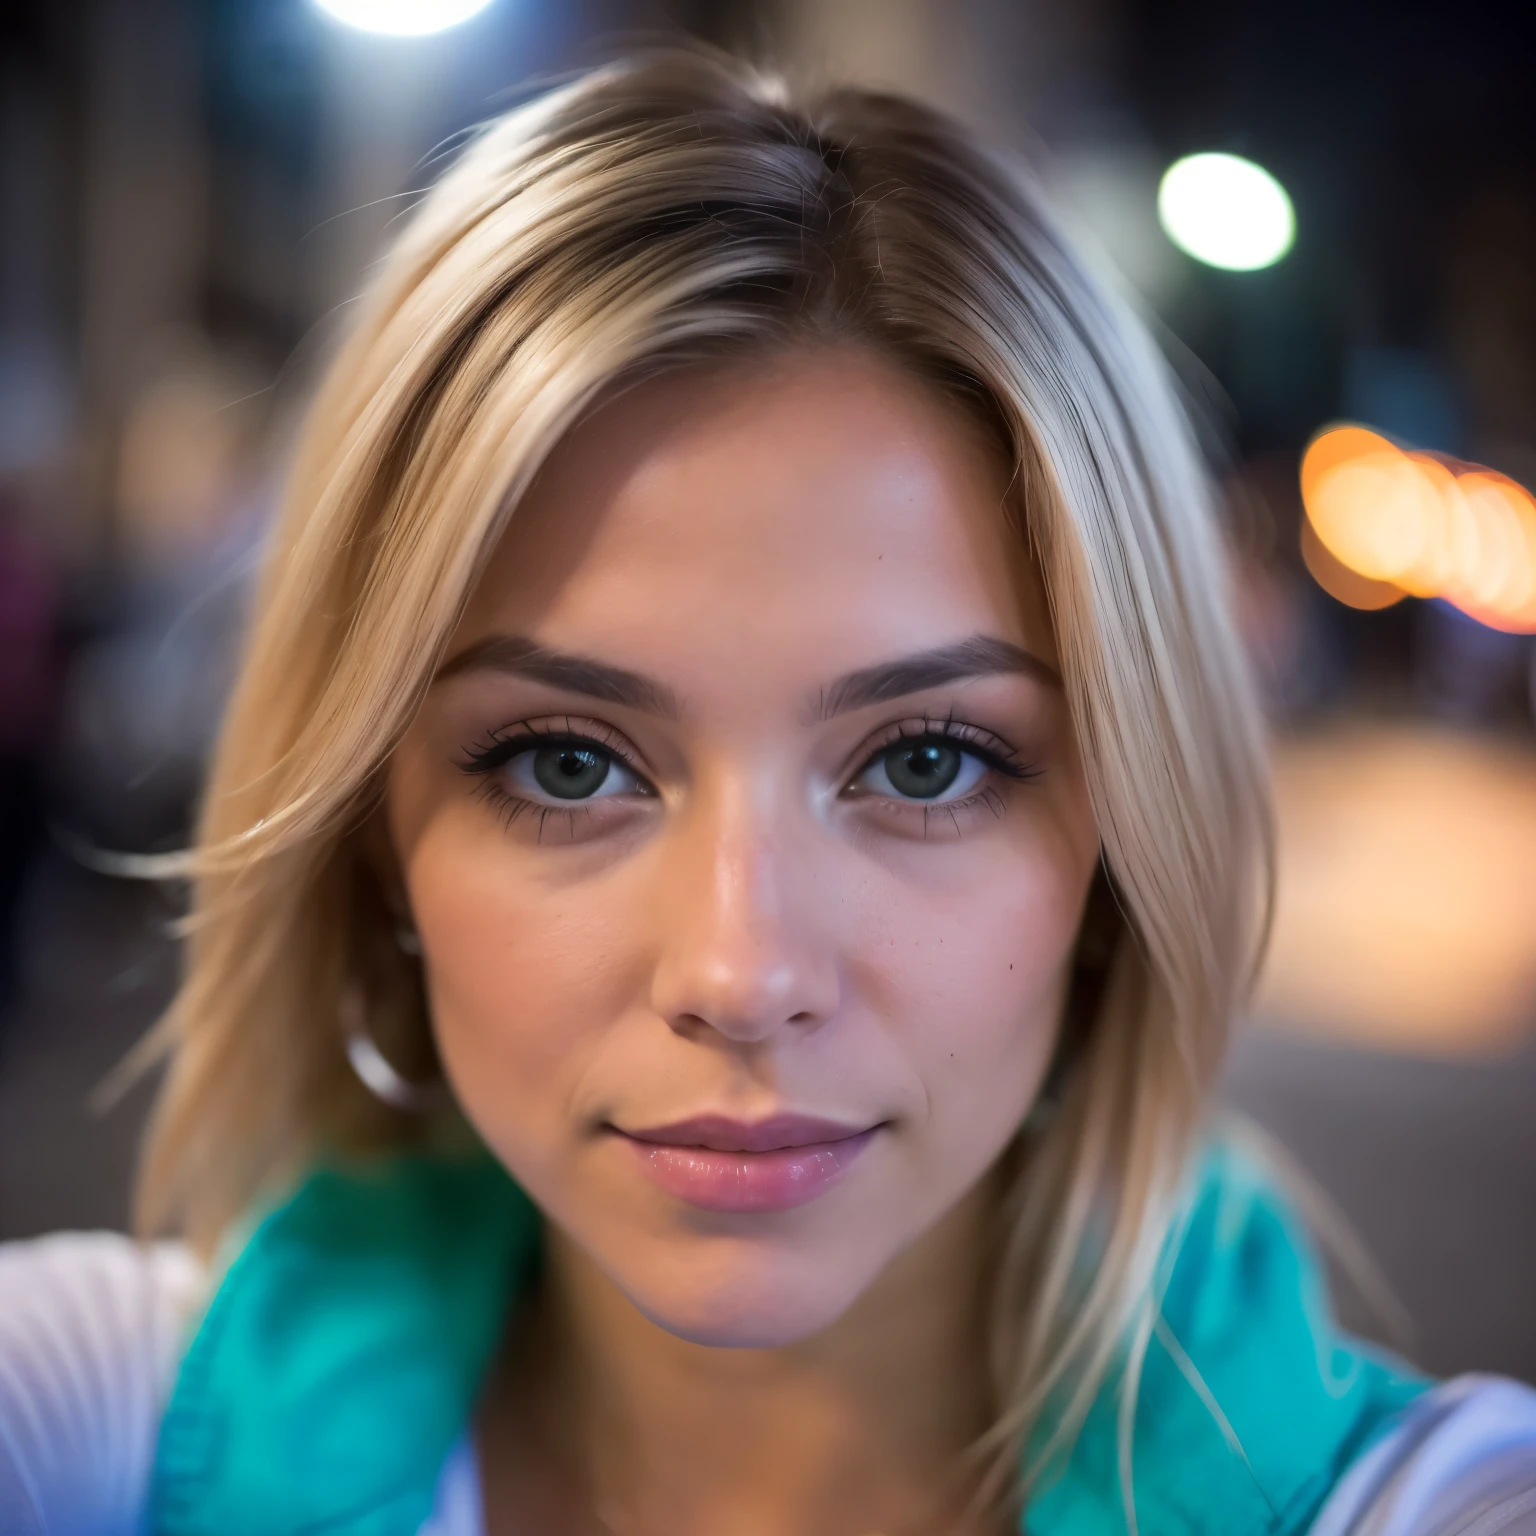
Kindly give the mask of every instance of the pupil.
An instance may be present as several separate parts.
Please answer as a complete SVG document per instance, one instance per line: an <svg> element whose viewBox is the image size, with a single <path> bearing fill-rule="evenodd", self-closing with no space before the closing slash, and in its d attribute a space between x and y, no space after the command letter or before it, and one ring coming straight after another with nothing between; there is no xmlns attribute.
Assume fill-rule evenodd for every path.
<svg viewBox="0 0 1536 1536"><path fill-rule="evenodd" d="M886 769L889 780L899 793L912 798L931 799L941 794L955 782L962 764L962 753L954 747L933 743L924 743L913 746L902 746L886 755Z"/></svg>
<svg viewBox="0 0 1536 1536"><path fill-rule="evenodd" d="M588 797L601 787L607 777L611 764L607 755L585 747L561 746L541 749L535 753L533 766L535 778L541 787L554 797L574 800Z"/></svg>

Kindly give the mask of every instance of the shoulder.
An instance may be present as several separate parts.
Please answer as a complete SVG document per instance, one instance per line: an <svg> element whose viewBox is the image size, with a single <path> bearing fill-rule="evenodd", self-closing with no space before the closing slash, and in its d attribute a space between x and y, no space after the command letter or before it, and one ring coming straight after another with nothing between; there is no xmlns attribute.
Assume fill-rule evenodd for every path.
<svg viewBox="0 0 1536 1536"><path fill-rule="evenodd" d="M1262 1151L1228 1140L1209 1148L1194 1180L1176 1242L1148 1357L1148 1388L1159 1407L1200 1398L1269 1511L1267 1529L1323 1536L1436 1536L1449 1531L1536 1535L1536 1392L1516 1382L1474 1375L1436 1384L1390 1354L1341 1332L1332 1316L1324 1274L1309 1231Z"/></svg>
<svg viewBox="0 0 1536 1536"><path fill-rule="evenodd" d="M413 1530L428 1516L445 1457L464 1430L512 1296L535 1251L539 1227L531 1205L494 1159L477 1152L394 1156L370 1162L322 1165L255 1220L230 1258L186 1348L160 1426L150 1498L157 1530L209 1536L263 1536L275 1530L328 1530L363 1509Z"/></svg>
<svg viewBox="0 0 1536 1536"><path fill-rule="evenodd" d="M137 1530L141 1517L160 1414L176 1364L186 1324L202 1298L203 1269L185 1249L172 1244L142 1245L116 1233L60 1235L0 1245L0 1527L7 1532Z"/></svg>
<svg viewBox="0 0 1536 1536"><path fill-rule="evenodd" d="M1421 1489L1434 1491L1433 1511L1474 1508L1486 1492L1532 1479L1536 1393L1508 1382L1435 1383L1393 1356L1340 1331L1331 1315L1322 1267L1305 1226L1262 1156L1228 1140L1209 1149L1192 1172L1186 1200L1168 1235L1153 1303L1127 1346L1124 1362L1097 1396L1064 1467L1042 1481L1025 1526L1035 1536L1140 1531L1195 1536L1412 1536L1461 1528L1452 1521L1427 1525L1379 1520L1382 1509L1409 1510ZM1512 1536L1519 1526L1489 1526Z"/></svg>
<svg viewBox="0 0 1536 1536"><path fill-rule="evenodd" d="M1536 1391L1517 1382L1487 1376L1464 1376L1443 1383L1420 1398L1395 1426L1349 1469L1309 1532L1309 1536L1440 1536L1448 1531L1473 1536L1536 1536Z"/></svg>

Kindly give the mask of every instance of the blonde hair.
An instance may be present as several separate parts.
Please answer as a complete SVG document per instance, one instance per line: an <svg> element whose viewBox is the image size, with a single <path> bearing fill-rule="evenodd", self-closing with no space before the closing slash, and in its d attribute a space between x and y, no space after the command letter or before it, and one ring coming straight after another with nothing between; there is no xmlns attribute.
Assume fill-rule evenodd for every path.
<svg viewBox="0 0 1536 1536"><path fill-rule="evenodd" d="M349 1069L337 1020L350 988L366 997L369 1028L404 1068L431 1051L418 975L394 946L366 847L382 776L503 525L552 446L614 381L668 365L808 342L869 347L970 405L1012 453L1020 518L1045 583L1122 934L1054 1117L1021 1133L999 1239L991 1359L999 1415L990 1446L1010 1482L1043 1410L1068 1440L1106 1374L1123 1366L1132 1385L1152 1326L1156 1269L1235 1009L1248 985L1268 899L1268 806L1260 727L1225 605L1225 572L1198 453L1164 365L1140 323L1087 273L1025 178L987 157L950 121L906 99L847 89L797 103L778 80L703 50L658 50L600 69L485 127L420 205L372 283L310 416L262 584L250 647L217 752L195 850L186 978L163 1026L176 1051L146 1151L141 1208L147 1224L175 1221L206 1246L252 1201L323 1153L401 1144L421 1131L368 1096Z"/></svg>

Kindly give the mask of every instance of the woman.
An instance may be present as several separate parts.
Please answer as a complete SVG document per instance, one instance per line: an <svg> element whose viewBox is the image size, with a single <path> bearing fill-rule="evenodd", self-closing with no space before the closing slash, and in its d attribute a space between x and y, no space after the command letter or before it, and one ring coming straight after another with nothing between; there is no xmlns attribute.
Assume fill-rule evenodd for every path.
<svg viewBox="0 0 1536 1536"><path fill-rule="evenodd" d="M1147 337L1087 276L1028 190L925 108L852 91L799 107L773 82L712 55L659 52L600 71L489 127L422 205L380 274L311 417L189 866L195 891L185 982L165 1027L176 1051L143 1174L146 1222L179 1224L190 1249L57 1238L5 1258L9 1529L485 1533L1439 1531L1493 1503L1514 1523L1536 1480L1536 1405L1512 1383L1431 1384L1331 1330L1306 1240L1252 1158L1210 1137L1205 1106L1262 932L1269 835L1259 728L1223 606L1223 573L1191 437Z"/></svg>

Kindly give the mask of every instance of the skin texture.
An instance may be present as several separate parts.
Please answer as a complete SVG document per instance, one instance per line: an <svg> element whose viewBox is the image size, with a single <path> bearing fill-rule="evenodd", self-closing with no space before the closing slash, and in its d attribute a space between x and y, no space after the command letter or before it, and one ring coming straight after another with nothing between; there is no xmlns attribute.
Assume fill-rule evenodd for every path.
<svg viewBox="0 0 1536 1536"><path fill-rule="evenodd" d="M980 1307L996 1191L990 1173L1031 1105L1049 1063L1098 844L1038 579L1004 513L1007 468L960 411L884 362L851 351L823 351L663 377L623 393L595 412L555 452L514 517L471 601L443 671L390 768L388 827L422 951L433 1023L445 1069L467 1116L549 1219L549 1263L480 1426L487 1516L493 1530L606 1528L575 1512L606 1503L613 1530L856 1532L959 1528L944 1511L958 1454L989 1422ZM817 1197L786 1211L704 1211L657 1184L630 1132L708 1113L754 1124L787 1111L875 1130L860 1154ZM465 771L472 758L529 734L586 738L614 757L602 795L583 803L528 804L534 749L485 773ZM865 701L835 683L851 673L982 636L1038 660ZM941 748L965 750L956 796L934 803L899 795L884 750L940 726ZM568 687L572 672L525 676L527 654L504 636L640 674L650 691L598 701Z"/></svg>

